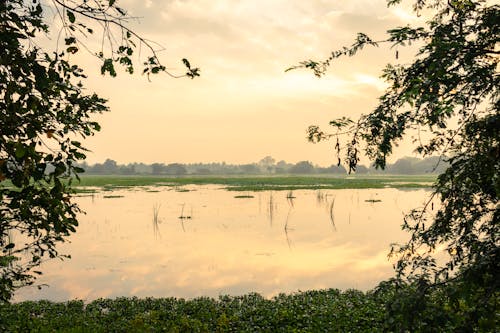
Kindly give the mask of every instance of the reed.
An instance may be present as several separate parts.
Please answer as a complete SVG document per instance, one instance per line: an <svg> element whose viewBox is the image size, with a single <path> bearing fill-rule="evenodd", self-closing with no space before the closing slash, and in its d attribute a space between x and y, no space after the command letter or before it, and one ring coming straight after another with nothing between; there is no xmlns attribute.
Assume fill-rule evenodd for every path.
<svg viewBox="0 0 500 333"><path fill-rule="evenodd" d="M161 222L159 218L159 213L161 205L159 204L154 204L153 207L153 231L155 238L161 237L160 231L159 229L159 225Z"/></svg>
<svg viewBox="0 0 500 333"><path fill-rule="evenodd" d="M289 229L285 229L285 233L287 244L290 250L291 250L291 241L289 237L288 230Z"/></svg>
<svg viewBox="0 0 500 333"><path fill-rule="evenodd" d="M318 189L316 192L316 200L318 205L320 205L324 203L325 199L326 198L324 193L320 190Z"/></svg>
<svg viewBox="0 0 500 333"><path fill-rule="evenodd" d="M184 221L186 220L190 220L192 217L192 206L191 209L191 214L189 215L184 215L184 213L185 203L182 204L181 213L179 217L178 217L181 221L181 225L184 233L186 231L185 228Z"/></svg>
<svg viewBox="0 0 500 333"><path fill-rule="evenodd" d="M249 194L244 194L246 195L237 195L233 197L236 198L241 199L250 198L254 198L254 196Z"/></svg>
<svg viewBox="0 0 500 333"><path fill-rule="evenodd" d="M286 217L284 228L284 229L286 233L289 229L288 226L289 218L292 208L292 206L290 206Z"/></svg>
<svg viewBox="0 0 500 333"><path fill-rule="evenodd" d="M332 226L335 232L337 230L336 228L334 216L334 211L335 197L333 197L329 207L329 215Z"/></svg>
<svg viewBox="0 0 500 333"><path fill-rule="evenodd" d="M293 207L294 206L290 206L287 214L284 227L284 231L285 233L286 239L289 249L291 249L291 241L289 237L288 231L294 229L289 228L288 224L291 211Z"/></svg>
<svg viewBox="0 0 500 333"><path fill-rule="evenodd" d="M181 215L180 213L179 219L183 220L186 219L192 219L192 206L191 209L191 213L188 215L184 215L185 202L184 204L183 202L181 210Z"/></svg>
<svg viewBox="0 0 500 333"><path fill-rule="evenodd" d="M292 208L294 205L294 199L297 198L293 195L293 191L291 189L287 194L286 198Z"/></svg>
<svg viewBox="0 0 500 333"><path fill-rule="evenodd" d="M274 193L270 192L270 195L268 203L268 211L270 222L271 227L273 223L273 220L275 212L276 205L274 201L273 194Z"/></svg>

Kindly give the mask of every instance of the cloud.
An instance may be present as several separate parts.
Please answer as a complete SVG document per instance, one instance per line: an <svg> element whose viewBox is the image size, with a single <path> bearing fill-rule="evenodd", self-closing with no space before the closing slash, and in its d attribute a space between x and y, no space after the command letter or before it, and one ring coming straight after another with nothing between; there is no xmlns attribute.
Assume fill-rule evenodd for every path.
<svg viewBox="0 0 500 333"><path fill-rule="evenodd" d="M386 28L406 24L405 20L414 19L406 6L386 8L386 0L332 1L328 0L291 1L287 0L147 0L121 0L117 3L138 19L130 21L131 26L137 33L164 46L164 51L159 52L160 59L172 73L183 73L182 58L188 58L193 65L201 68L201 77L194 80L173 80L163 76L153 77L153 84L138 75L133 78L104 79L97 74L88 80L89 88L110 99L113 113L102 117L103 132L88 141L95 154L90 156L90 163L110 157L121 162L141 160L170 161L184 161L190 156L200 160L224 159L229 162L250 161L254 155L260 157L268 152L252 152L254 140L265 140L273 147L273 151L288 152L284 159L303 160L314 149L303 142L303 130L311 123L318 123L347 110L356 114L371 109L384 85L378 77L384 64L394 60L394 51L383 45L378 48L366 48L355 57L344 57L333 62L326 76L319 79L306 70L298 70L285 73L285 69L307 59L320 60L327 58L330 52L352 43L357 32L366 32L374 38L383 38ZM164 152L161 141L174 140L182 126L188 127L193 135L176 144L175 150ZM260 119L239 118L265 113L267 119L279 120L286 116L279 129L260 123ZM248 151L239 150L219 134L230 133L241 136L241 145ZM331 158L316 144L314 162L327 165ZM122 128L145 128L131 139ZM84 67L89 74L99 73L98 63ZM248 139L254 135L251 127L262 126L259 138ZM407 50L399 50L400 60L409 56ZM156 155L145 151L139 147L151 147L151 151L157 151ZM126 142L126 148L118 147L112 142ZM198 149L200 140L211 149ZM84 63L91 64L90 56ZM142 48L143 58L147 52ZM79 57L87 56L83 51Z"/></svg>

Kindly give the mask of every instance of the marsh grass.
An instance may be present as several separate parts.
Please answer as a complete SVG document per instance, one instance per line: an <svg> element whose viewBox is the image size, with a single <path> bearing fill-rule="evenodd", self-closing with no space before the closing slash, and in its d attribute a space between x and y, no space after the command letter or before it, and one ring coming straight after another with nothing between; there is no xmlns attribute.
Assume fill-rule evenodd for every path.
<svg viewBox="0 0 500 333"><path fill-rule="evenodd" d="M329 206L329 215L333 230L335 231L337 230L336 228L334 215L334 211L335 197L333 197Z"/></svg>
<svg viewBox="0 0 500 333"><path fill-rule="evenodd" d="M97 190L93 188L81 187L77 187L72 189L75 194L94 194L98 191Z"/></svg>
<svg viewBox="0 0 500 333"><path fill-rule="evenodd" d="M191 209L191 213L188 215L184 215L184 213L185 203L182 204L181 212L180 216L178 218L182 220L188 219L192 219L192 206Z"/></svg>
<svg viewBox="0 0 500 333"><path fill-rule="evenodd" d="M161 222L159 218L159 213L161 205L159 204L154 204L153 207L153 231L155 238L161 237L160 231L159 229L159 225Z"/></svg>
<svg viewBox="0 0 500 333"><path fill-rule="evenodd" d="M277 204L274 199L272 191L271 190L268 202L268 206L267 209L270 222L271 227L272 226L275 213L277 208Z"/></svg>
<svg viewBox="0 0 500 333"><path fill-rule="evenodd" d="M383 201L379 199L368 199L366 200L364 201L366 202L371 203L375 203Z"/></svg>
<svg viewBox="0 0 500 333"><path fill-rule="evenodd" d="M250 198L254 198L254 196L247 193L248 194L241 195L237 195L233 197L235 198L241 199Z"/></svg>
<svg viewBox="0 0 500 333"><path fill-rule="evenodd" d="M189 215L184 215L185 203L182 204L181 212L180 216L177 218L181 221L181 225L183 232L186 232L184 221L186 220L190 220L192 217L192 206L191 209L191 214Z"/></svg>
<svg viewBox="0 0 500 333"><path fill-rule="evenodd" d="M286 198L291 207L295 206L294 205L294 199L296 198L293 194L293 190L290 190L287 194Z"/></svg>
<svg viewBox="0 0 500 333"><path fill-rule="evenodd" d="M289 219L291 212L293 208L292 204L289 208L286 218L284 226L284 230L286 239L289 249L291 249L291 242L288 231L294 229L289 228L288 222L289 224Z"/></svg>
<svg viewBox="0 0 500 333"><path fill-rule="evenodd" d="M133 176L106 176L88 175L81 177L81 182L72 184L76 191L81 191L88 187L98 187L102 190L122 189L137 186L166 186L176 188L186 185L198 185L211 184L224 185L226 190L237 191L255 191L282 190L289 191L305 189L316 189L320 190L329 189L377 188L428 188L437 176L431 175L393 176L389 175L371 176L365 175L352 177L338 176L334 177L302 176L242 176L238 177L230 176L213 176L209 177L203 176L196 177L192 176L187 177ZM185 189L181 191L189 191Z"/></svg>
<svg viewBox="0 0 500 333"><path fill-rule="evenodd" d="M316 201L318 205L322 205L325 201L327 198L327 197L323 191L319 189L316 192Z"/></svg>

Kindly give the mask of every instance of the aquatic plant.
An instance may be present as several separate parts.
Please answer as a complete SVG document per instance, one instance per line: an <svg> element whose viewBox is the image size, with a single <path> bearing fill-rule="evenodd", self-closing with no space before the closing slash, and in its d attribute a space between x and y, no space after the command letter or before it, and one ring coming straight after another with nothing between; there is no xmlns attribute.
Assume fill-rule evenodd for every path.
<svg viewBox="0 0 500 333"><path fill-rule="evenodd" d="M153 231L155 238L160 237L161 237L161 235L159 229L159 223L161 222L159 218L159 211L161 206L160 204L157 204L153 205Z"/></svg>
<svg viewBox="0 0 500 333"><path fill-rule="evenodd" d="M233 197L236 198L243 199L246 198L254 198L254 196L249 194L244 194L246 195L237 195Z"/></svg>
<svg viewBox="0 0 500 333"><path fill-rule="evenodd" d="M332 226L334 230L335 232L336 230L336 228L334 216L334 211L335 197L333 197L329 207L329 215Z"/></svg>
<svg viewBox="0 0 500 333"><path fill-rule="evenodd" d="M271 227L272 225L274 216L276 207L276 203L274 201L273 194L271 190L268 203L268 214L270 222Z"/></svg>

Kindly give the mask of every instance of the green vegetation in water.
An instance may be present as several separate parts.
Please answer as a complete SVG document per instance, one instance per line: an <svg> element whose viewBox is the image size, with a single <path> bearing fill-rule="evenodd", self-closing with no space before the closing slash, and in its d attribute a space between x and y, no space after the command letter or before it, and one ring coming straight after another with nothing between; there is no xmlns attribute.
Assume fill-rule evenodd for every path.
<svg viewBox="0 0 500 333"><path fill-rule="evenodd" d="M96 193L97 191L97 190L93 188L80 187L76 187L72 190L77 194L91 194L91 195Z"/></svg>
<svg viewBox="0 0 500 333"><path fill-rule="evenodd" d="M255 293L242 296L221 296L217 299L205 297L190 300L173 298L136 298L98 299L87 304L78 300L61 303L46 301L28 301L11 304L0 304L0 330L6 332L52 332L56 331L71 332L374 332L403 331L434 332L453 332L462 324L464 308L454 308L438 291L426 297L426 307L418 314L411 312L405 313L405 308L411 301L412 286L401 286L395 287L388 284L382 284L374 291L363 292L355 290L340 291L336 289L304 291L292 294L280 294L271 299L267 299ZM494 332L495 321L482 323L476 332Z"/></svg>
<svg viewBox="0 0 500 333"><path fill-rule="evenodd" d="M295 176L253 177L249 176L233 177L166 177L144 176L82 176L79 184L75 182L74 186L79 190L86 187L99 187L105 190L112 190L118 188L125 188L139 186L171 186L182 192L190 190L177 188L184 185L196 185L215 184L225 186L225 189L233 191L253 191L282 190L289 191L307 189L353 189L376 188L428 188L436 179L434 175L411 176L364 176L327 177L305 176Z"/></svg>
<svg viewBox="0 0 500 333"><path fill-rule="evenodd" d="M156 238L160 235L159 223L160 223L159 215L159 211L161 206L160 204L155 204L153 207L153 226L154 234Z"/></svg>
<svg viewBox="0 0 500 333"><path fill-rule="evenodd" d="M185 203L184 205L183 203L180 216L178 217L180 220L191 219L193 214L192 213L192 207L191 210L191 214L187 215L184 214ZM184 226L183 227L184 229Z"/></svg>
<svg viewBox="0 0 500 333"><path fill-rule="evenodd" d="M281 294L269 300L257 294L250 294L236 297L222 296L217 299L205 297L189 300L170 298L149 298L143 299L133 298L99 299L85 305L83 301L71 301L63 303L55 303L47 301L27 302L0 306L0 314L6 332L55 331L88 332L259 332L295 331L376 332L382 330L384 312L379 299L372 293L364 293L352 290L343 292L334 289L318 291L302 292L290 295Z"/></svg>
<svg viewBox="0 0 500 333"><path fill-rule="evenodd" d="M84 197L94 197L94 194L76 194L75 197L83 198Z"/></svg>

